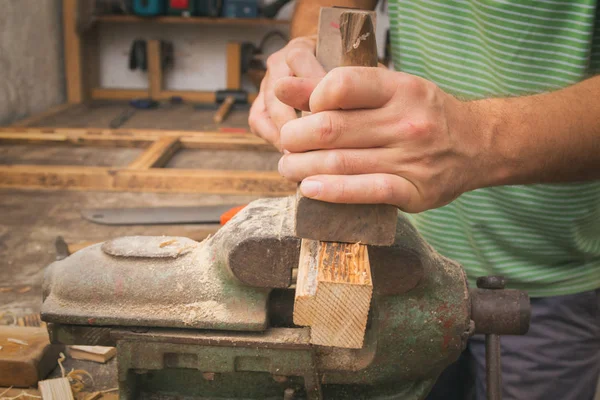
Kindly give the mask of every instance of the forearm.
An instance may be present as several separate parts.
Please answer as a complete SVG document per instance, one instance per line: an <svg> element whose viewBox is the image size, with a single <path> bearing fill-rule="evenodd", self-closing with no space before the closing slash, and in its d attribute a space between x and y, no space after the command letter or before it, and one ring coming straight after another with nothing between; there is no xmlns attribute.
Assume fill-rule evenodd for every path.
<svg viewBox="0 0 600 400"><path fill-rule="evenodd" d="M537 95L510 98L490 99L471 102L466 104L478 116L475 125L479 129L471 134L480 136L481 141L479 145L483 147L487 174L477 187L503 185L583 181L600 179L600 100L600 75L561 90Z"/></svg>
<svg viewBox="0 0 600 400"><path fill-rule="evenodd" d="M373 9L378 1L375 0L298 0L291 23L290 32L292 38L303 36L317 35L317 29L319 13L321 7L329 7L333 6L358 8L367 9Z"/></svg>

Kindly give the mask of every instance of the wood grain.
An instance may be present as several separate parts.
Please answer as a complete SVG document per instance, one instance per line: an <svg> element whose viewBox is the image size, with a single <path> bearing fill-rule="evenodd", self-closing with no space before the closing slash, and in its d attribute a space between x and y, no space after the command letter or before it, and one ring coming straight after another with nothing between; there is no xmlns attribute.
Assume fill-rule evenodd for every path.
<svg viewBox="0 0 600 400"><path fill-rule="evenodd" d="M77 25L78 0L63 0L62 4L64 40L65 68L65 74L67 90L67 97L68 103L73 104L81 103L83 99L82 80L82 47L81 40L77 32Z"/></svg>
<svg viewBox="0 0 600 400"><path fill-rule="evenodd" d="M172 169L151 168L146 170L139 170L84 166L0 165L0 188L9 188L63 190L131 191L140 192L181 193L208 193L274 196L290 195L294 190L296 185L283 179L277 172L263 171L244 171Z"/></svg>
<svg viewBox="0 0 600 400"><path fill-rule="evenodd" d="M227 77L226 88L229 90L241 90L241 43L237 42L228 42L226 48L227 64Z"/></svg>
<svg viewBox="0 0 600 400"><path fill-rule="evenodd" d="M128 166L129 169L144 169L163 167L177 151L180 147L179 137L162 137L156 141L132 162Z"/></svg>
<svg viewBox="0 0 600 400"><path fill-rule="evenodd" d="M294 310L294 324L311 327L311 343L317 345L350 348L362 348L373 289L367 246L358 244L330 243L303 239L301 247Z"/></svg>
<svg viewBox="0 0 600 400"><path fill-rule="evenodd" d="M161 44L159 40L153 39L147 41L147 51L148 73L148 85L150 98L154 100L159 100L163 85L163 74L161 62Z"/></svg>
<svg viewBox="0 0 600 400"><path fill-rule="evenodd" d="M68 378L58 378L54 379L51 379L38 382L38 388L41 394L43 400L74 400L73 394Z"/></svg>
<svg viewBox="0 0 600 400"><path fill-rule="evenodd" d="M177 16L145 17L141 17L130 15L104 15L98 17L98 22L109 23L134 23L157 24L204 24L208 25L243 26L263 26L288 25L290 21L286 20L259 18L255 19L245 18L223 18L201 17L188 17L184 18Z"/></svg>
<svg viewBox="0 0 600 400"><path fill-rule="evenodd" d="M179 137L181 148L200 149L241 150L253 150L274 152L278 150L264 140L250 134L182 131L140 130L85 129L71 128L32 128L22 129L0 128L0 143L13 144L59 144L79 146L120 147L146 147L162 137Z"/></svg>
<svg viewBox="0 0 600 400"><path fill-rule="evenodd" d="M58 354L62 347L50 345L47 331L45 327L32 327L0 326L0 360L0 386L30 387L36 385L38 381L46 376L56 365Z"/></svg>

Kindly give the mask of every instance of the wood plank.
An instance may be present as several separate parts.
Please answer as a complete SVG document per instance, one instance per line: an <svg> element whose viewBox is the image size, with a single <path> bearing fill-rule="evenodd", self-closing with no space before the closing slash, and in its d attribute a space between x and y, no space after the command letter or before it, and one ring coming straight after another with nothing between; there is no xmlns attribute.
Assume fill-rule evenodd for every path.
<svg viewBox="0 0 600 400"><path fill-rule="evenodd" d="M148 73L149 97L155 100L159 100L163 85L163 74L161 62L161 48L160 41L155 39L147 40L147 51Z"/></svg>
<svg viewBox="0 0 600 400"><path fill-rule="evenodd" d="M26 118L14 122L11 126L16 127L25 127L30 126L44 119L45 118L53 116L62 112L66 111L70 108L74 107L74 104L68 103L56 105L47 110L39 113L34 114Z"/></svg>
<svg viewBox="0 0 600 400"><path fill-rule="evenodd" d="M51 379L38 382L38 387L41 394L43 400L74 400L73 394L70 383L68 378L65 377L61 378Z"/></svg>
<svg viewBox="0 0 600 400"><path fill-rule="evenodd" d="M143 89L130 89L108 88L93 88L91 91L91 98L94 100L130 100L140 98L146 98L150 96L150 91ZM156 100L168 100L174 97L180 97L183 101L195 103L215 103L216 99L215 92L209 91L196 91L174 90L161 90L156 96ZM250 103L254 101L258 94L256 93L248 93L248 100Z"/></svg>
<svg viewBox="0 0 600 400"><path fill-rule="evenodd" d="M129 100L141 98L145 98L149 97L149 90L143 89L129 89L107 88L92 88L91 91L91 96L92 100Z"/></svg>
<svg viewBox="0 0 600 400"><path fill-rule="evenodd" d="M295 324L311 328L311 343L316 345L349 348L362 348L373 289L367 246L359 244L331 243L302 239L293 317Z"/></svg>
<svg viewBox="0 0 600 400"><path fill-rule="evenodd" d="M146 170L134 170L97 167L65 166L9 165L0 165L0 187L5 188L71 190L125 191L177 193L209 193L275 196L290 195L294 190L296 185L280 177L277 172L261 171L192 170L188 169L167 169L153 168Z"/></svg>
<svg viewBox="0 0 600 400"><path fill-rule="evenodd" d="M162 137L156 141L137 158L127 166L130 169L143 169L156 168L164 166L180 147L179 137Z"/></svg>
<svg viewBox="0 0 600 400"><path fill-rule="evenodd" d="M0 128L0 143L15 144L25 143L30 144L58 144L105 147L144 147L163 137L180 137L181 148L200 149L243 150L268 151L278 151L271 144L251 134L181 131L88 129L70 128L32 128L22 129Z"/></svg>
<svg viewBox="0 0 600 400"><path fill-rule="evenodd" d="M396 231L397 208L391 205L379 204L340 204L328 203L304 197L298 189L295 217L295 232L298 237L326 241L370 244L377 245L390 245L394 242ZM321 8L317 49L317 58L327 69L336 65L377 67L377 51L373 21L374 13L369 11L329 8ZM341 55L332 50L341 48ZM339 31L334 27L340 26Z"/></svg>
<svg viewBox="0 0 600 400"><path fill-rule="evenodd" d="M185 102L200 103L215 103L216 101L215 93L210 91L194 91L172 90L162 90L158 99L163 100L168 100L174 97L178 97L182 98Z"/></svg>
<svg viewBox="0 0 600 400"><path fill-rule="evenodd" d="M9 144L24 144L41 145L45 144L56 145L90 146L97 147L145 147L158 139L154 136L142 136L128 137L112 135L88 135L84 134L78 135L48 134L26 133L0 133L0 143Z"/></svg>
<svg viewBox="0 0 600 400"><path fill-rule="evenodd" d="M77 32L77 22L78 0L63 0L63 18L65 66L65 74L67 90L67 97L68 103L73 104L81 103L83 99L82 78L82 51L81 40Z"/></svg>
<svg viewBox="0 0 600 400"><path fill-rule="evenodd" d="M188 17L184 18L177 16L145 17L139 17L131 15L105 15L97 17L99 22L108 23L133 23L156 24L200 24L215 25L262 26L285 25L289 25L290 20L258 18L256 19L244 18L220 18L198 17Z"/></svg>
<svg viewBox="0 0 600 400"><path fill-rule="evenodd" d="M277 172L206 170L172 169L151 169L138 171L126 170L119 171L115 176L115 190L132 191L144 191L178 193L204 193L237 194L275 196L290 195L295 189L295 185L284 179Z"/></svg>
<svg viewBox="0 0 600 400"><path fill-rule="evenodd" d="M75 359L82 360L92 361L100 363L105 363L111 359L116 355L117 351L115 347L97 346L71 345L73 346L69 346L69 350L68 352L70 357Z"/></svg>
<svg viewBox="0 0 600 400"><path fill-rule="evenodd" d="M237 42L228 42L226 48L226 53L227 59L226 63L227 67L227 75L226 88L229 90L241 90L241 43Z"/></svg>
<svg viewBox="0 0 600 400"><path fill-rule="evenodd" d="M61 346L51 346L49 340L47 331L45 327L32 327L0 326L0 360L0 386L30 387L36 385L39 380L44 378L56 365Z"/></svg>
<svg viewBox="0 0 600 400"><path fill-rule="evenodd" d="M52 134L75 135L81 135L85 134L94 135L115 135L127 137L144 136L150 135L154 137L171 136L177 136L184 137L188 136L199 137L205 137L209 136L214 137L253 137L253 135L246 133L225 133L217 131L197 131L175 130L149 129L137 129L121 128L117 129L103 128L87 128L51 127L0 127L0 132L7 133L33 133L42 134L47 133Z"/></svg>

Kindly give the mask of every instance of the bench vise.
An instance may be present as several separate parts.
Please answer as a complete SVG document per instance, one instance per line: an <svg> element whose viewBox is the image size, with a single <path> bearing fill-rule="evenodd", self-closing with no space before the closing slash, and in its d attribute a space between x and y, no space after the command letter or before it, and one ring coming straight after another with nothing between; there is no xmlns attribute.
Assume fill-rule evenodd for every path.
<svg viewBox="0 0 600 400"><path fill-rule="evenodd" d="M362 349L346 349L310 345L310 328L295 327L292 321L295 272L299 261L300 240L293 235L293 198L259 199L247 206L213 236L199 243L183 237L122 237L83 249L47 268L44 279L42 315L54 343L89 345L111 345L117 347L120 399L144 398L151 394L182 396L201 399L423 399L445 367L456 360L472 334L523 334L528 330L530 308L527 295L517 290L468 288L465 273L460 265L439 255L427 244L404 216L399 216L395 244L386 247L370 246L369 253L374 289L364 343Z"/></svg>

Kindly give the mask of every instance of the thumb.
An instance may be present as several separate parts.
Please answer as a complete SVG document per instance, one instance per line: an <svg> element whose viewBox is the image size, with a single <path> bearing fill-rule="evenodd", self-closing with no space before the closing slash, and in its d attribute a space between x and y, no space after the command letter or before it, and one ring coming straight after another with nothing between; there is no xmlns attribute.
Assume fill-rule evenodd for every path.
<svg viewBox="0 0 600 400"><path fill-rule="evenodd" d="M313 78L286 77L278 80L275 85L275 94L280 101L296 109L303 111L310 111L309 104L311 94L321 79Z"/></svg>

